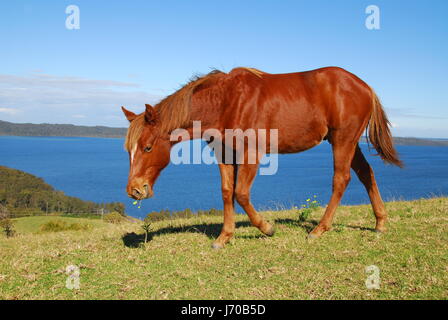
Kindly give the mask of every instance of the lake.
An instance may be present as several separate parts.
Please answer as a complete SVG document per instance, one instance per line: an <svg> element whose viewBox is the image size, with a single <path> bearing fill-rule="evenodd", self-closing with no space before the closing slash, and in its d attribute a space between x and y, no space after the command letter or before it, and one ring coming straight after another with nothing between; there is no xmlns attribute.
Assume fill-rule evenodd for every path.
<svg viewBox="0 0 448 320"><path fill-rule="evenodd" d="M133 206L125 191L129 164L128 156L123 147L124 139L57 137L0 137L0 165L22 170L42 178L56 189L63 191L68 195L97 202L106 202L119 201L125 203L129 215L136 217L144 217L148 212L164 209L174 210L222 208L220 188L220 175L217 165L170 165L163 171L154 188L155 194L153 198L143 201L140 209ZM331 196L332 170L332 158L331 147L326 141L318 146L301 154L280 155L277 174L270 176L257 176L252 191L252 202L257 209L284 208L304 204L307 198L317 195L320 204L326 204ZM371 156L366 145L362 145L363 152L374 169L383 200L406 200L427 197L448 195L448 147L404 146L396 146L405 165L404 169L383 164L379 157ZM351 182L342 200L342 204L364 204L369 202L366 191L353 172ZM242 208L237 207L237 212L242 212Z"/></svg>

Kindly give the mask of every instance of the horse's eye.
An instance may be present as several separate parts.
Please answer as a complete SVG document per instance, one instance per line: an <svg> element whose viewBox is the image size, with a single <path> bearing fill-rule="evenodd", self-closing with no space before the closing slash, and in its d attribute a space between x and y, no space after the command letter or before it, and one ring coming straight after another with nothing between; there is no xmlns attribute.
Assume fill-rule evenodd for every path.
<svg viewBox="0 0 448 320"><path fill-rule="evenodd" d="M152 146L147 146L146 148L145 146L144 152L148 153L152 150Z"/></svg>

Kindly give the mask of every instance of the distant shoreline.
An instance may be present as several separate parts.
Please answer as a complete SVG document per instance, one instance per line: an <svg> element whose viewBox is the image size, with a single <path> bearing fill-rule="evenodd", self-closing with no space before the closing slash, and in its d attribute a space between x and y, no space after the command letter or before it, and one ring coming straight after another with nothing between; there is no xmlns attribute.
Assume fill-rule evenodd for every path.
<svg viewBox="0 0 448 320"><path fill-rule="evenodd" d="M447 140L439 139L422 138L408 137L393 137L394 143L396 145L418 146L435 146L448 147L448 138ZM360 142L364 142L365 144L366 140L364 136L360 138Z"/></svg>
<svg viewBox="0 0 448 320"><path fill-rule="evenodd" d="M0 120L0 136L24 136L47 137L82 137L105 138L123 138L126 134L127 128L115 128L103 126L78 126L70 124L49 124L13 123Z"/></svg>
<svg viewBox="0 0 448 320"><path fill-rule="evenodd" d="M51 135L12 135L8 134L8 135L0 133L0 138L4 137L19 138L89 138L110 139L123 139L126 137L124 136L74 136L76 135L71 136Z"/></svg>
<svg viewBox="0 0 448 320"><path fill-rule="evenodd" d="M101 126L80 126L69 124L49 124L13 123L0 120L0 136L33 137L68 137L91 138L124 138L126 134L127 128L120 128ZM394 143L397 145L422 146L448 146L448 139L428 138L404 137L394 137ZM366 142L365 137L361 137L360 142Z"/></svg>

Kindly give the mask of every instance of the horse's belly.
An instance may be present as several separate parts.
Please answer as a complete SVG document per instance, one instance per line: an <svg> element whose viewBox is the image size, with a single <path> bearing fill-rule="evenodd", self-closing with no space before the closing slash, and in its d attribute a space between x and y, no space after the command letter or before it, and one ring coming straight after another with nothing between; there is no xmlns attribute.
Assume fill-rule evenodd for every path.
<svg viewBox="0 0 448 320"><path fill-rule="evenodd" d="M318 139L302 140L302 139L294 141L281 141L279 138L278 149L278 153L296 153L304 151L312 148L317 145L321 143L322 139Z"/></svg>
<svg viewBox="0 0 448 320"><path fill-rule="evenodd" d="M312 121L306 122L302 121L300 125L288 126L281 127L278 131L278 153L295 153L304 151L310 149L319 144L324 139L328 132L328 128L324 122Z"/></svg>

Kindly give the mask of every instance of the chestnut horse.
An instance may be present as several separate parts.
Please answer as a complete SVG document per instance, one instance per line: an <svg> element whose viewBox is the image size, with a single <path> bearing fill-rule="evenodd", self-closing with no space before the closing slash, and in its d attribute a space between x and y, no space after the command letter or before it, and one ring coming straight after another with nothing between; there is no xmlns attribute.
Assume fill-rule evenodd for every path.
<svg viewBox="0 0 448 320"><path fill-rule="evenodd" d="M308 236L312 238L318 237L330 229L335 211L350 180L350 168L354 171L367 190L376 219L376 232L384 231L387 214L376 183L373 171L361 151L358 142L364 130L368 129L368 139L384 161L401 167L403 163L399 159L393 145L388 119L376 94L368 85L356 76L339 67L328 67L305 72L282 74L270 74L251 68L237 68L228 73L215 70L204 76L195 78L176 92L164 99L154 107L146 105L146 111L138 115L122 108L130 124L127 134L125 146L130 155L130 168L127 192L132 198L141 200L152 196L154 183L162 170L167 166L170 160L170 148L179 141L170 141L170 133L177 128L183 128L191 132L193 121L201 121L202 132L212 127L222 132L226 129L278 129L277 153L295 153L310 149L326 139L332 145L334 169L332 195L321 221ZM250 191L260 163L227 163L218 159L222 182L221 187L224 206L224 224L220 234L213 244L213 248L222 248L231 238L235 232L234 203L235 199L248 215L251 223L266 235L273 235L274 229L254 208L250 200ZM265 153L271 153L268 145ZM228 146L227 141L222 141L223 145Z"/></svg>

